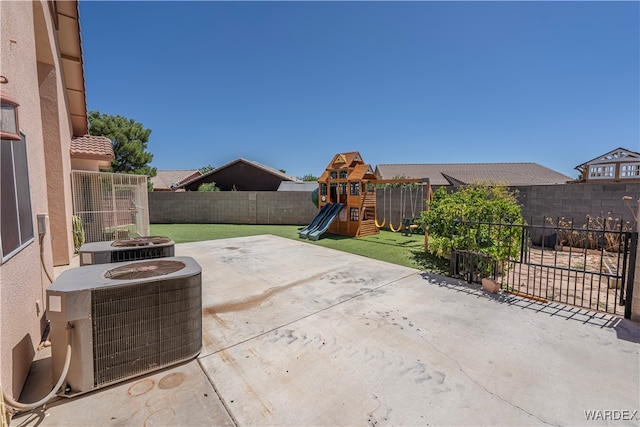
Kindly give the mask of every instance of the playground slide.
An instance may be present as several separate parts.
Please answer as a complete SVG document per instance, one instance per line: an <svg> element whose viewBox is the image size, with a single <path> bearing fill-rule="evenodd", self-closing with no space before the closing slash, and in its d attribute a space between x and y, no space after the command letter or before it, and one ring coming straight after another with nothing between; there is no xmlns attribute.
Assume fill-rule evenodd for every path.
<svg viewBox="0 0 640 427"><path fill-rule="evenodd" d="M323 220L319 223L317 227L309 233L308 238L311 240L317 241L322 234L328 229L330 225L333 221L338 215L343 208L344 204L338 203L332 206Z"/></svg>
<svg viewBox="0 0 640 427"><path fill-rule="evenodd" d="M323 206L313 219L309 225L302 229L299 233L299 238L308 238L309 233L315 229L318 225L323 220L330 209L332 208L333 204L330 203Z"/></svg>

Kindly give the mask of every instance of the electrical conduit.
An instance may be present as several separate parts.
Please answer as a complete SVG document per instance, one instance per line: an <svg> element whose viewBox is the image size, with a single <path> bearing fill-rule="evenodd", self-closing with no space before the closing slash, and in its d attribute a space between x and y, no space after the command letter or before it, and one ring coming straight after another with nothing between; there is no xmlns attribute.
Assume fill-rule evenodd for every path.
<svg viewBox="0 0 640 427"><path fill-rule="evenodd" d="M47 403L55 397L58 391L65 381L70 365L72 349L71 348L71 331L73 328L69 323L66 328L66 333L67 345L65 361L62 373L58 381L49 394L37 402L27 404L18 402L3 392L4 403L8 406L21 411L26 411L35 409Z"/></svg>

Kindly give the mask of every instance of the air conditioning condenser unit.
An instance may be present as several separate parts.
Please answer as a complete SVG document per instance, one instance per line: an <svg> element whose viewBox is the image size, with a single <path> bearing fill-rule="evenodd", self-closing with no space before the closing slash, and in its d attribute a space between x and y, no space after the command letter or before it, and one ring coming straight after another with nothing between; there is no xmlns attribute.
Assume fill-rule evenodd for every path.
<svg viewBox="0 0 640 427"><path fill-rule="evenodd" d="M151 259L174 256L174 243L170 238L162 236L146 236L141 237L121 239L113 241L108 241L87 243L82 245L79 250L80 266L99 264Z"/></svg>
<svg viewBox="0 0 640 427"><path fill-rule="evenodd" d="M67 325L71 326L71 361L67 377L67 388L64 395L71 396L93 390L191 359L200 352L202 345L202 307L201 268L192 257L170 257L128 263L92 265L68 270L62 273L47 290L47 316L50 322L53 378L58 378L63 370L66 354Z"/></svg>

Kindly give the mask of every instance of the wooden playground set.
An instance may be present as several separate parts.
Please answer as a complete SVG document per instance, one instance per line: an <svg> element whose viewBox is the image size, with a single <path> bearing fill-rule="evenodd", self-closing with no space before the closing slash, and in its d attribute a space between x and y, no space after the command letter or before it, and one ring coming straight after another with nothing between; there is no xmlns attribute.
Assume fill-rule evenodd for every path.
<svg viewBox="0 0 640 427"><path fill-rule="evenodd" d="M361 237L378 234L380 229L388 225L389 229L395 232L412 233L417 230L417 215L428 207L425 200L431 200L432 192L428 179L417 178L378 179L370 165L365 163L358 152L337 153L318 179L318 204L319 212L312 222L300 232L300 237L316 240L325 232L354 237ZM400 188L401 217L397 218L395 228L390 217L392 207L391 186L400 186L407 185L408 189ZM380 189L383 193L382 217L377 205L377 193ZM407 202L411 208L411 217L404 216ZM387 190L389 190L389 205L387 206ZM387 207L389 208L389 218L387 218ZM415 186L415 198L412 192Z"/></svg>

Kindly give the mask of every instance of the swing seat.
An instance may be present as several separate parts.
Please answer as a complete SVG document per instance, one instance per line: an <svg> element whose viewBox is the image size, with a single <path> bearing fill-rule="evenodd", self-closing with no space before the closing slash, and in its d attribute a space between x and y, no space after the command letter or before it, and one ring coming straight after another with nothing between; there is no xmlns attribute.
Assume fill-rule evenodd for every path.
<svg viewBox="0 0 640 427"><path fill-rule="evenodd" d="M415 218L405 218L403 219L402 228L402 235L408 236L419 232L419 227L415 222Z"/></svg>

